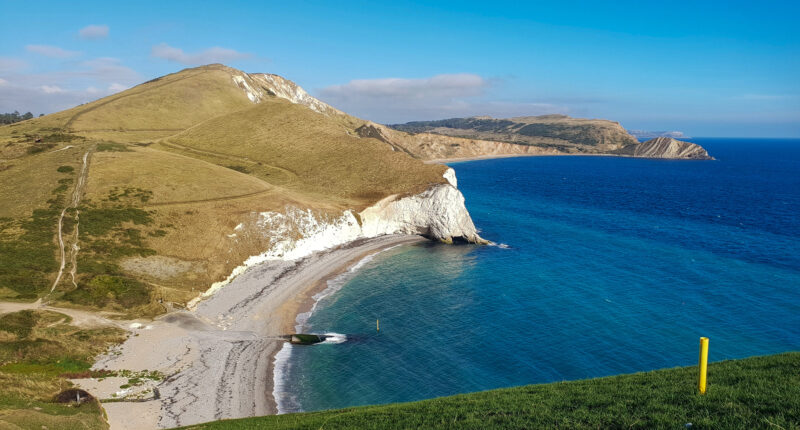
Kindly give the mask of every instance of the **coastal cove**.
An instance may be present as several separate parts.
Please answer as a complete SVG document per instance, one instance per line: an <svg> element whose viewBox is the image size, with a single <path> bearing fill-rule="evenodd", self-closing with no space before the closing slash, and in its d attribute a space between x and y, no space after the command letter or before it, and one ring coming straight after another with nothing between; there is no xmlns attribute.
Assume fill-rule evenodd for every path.
<svg viewBox="0 0 800 430"><path fill-rule="evenodd" d="M533 157L496 159L453 164L468 208L483 237L498 245L446 247L426 242L385 251L342 280L338 291L323 299L306 324L306 332L346 334L345 343L293 348L282 375L288 382L282 411L314 410L414 400L508 386L594 377L693 364L698 336L710 336L712 361L800 349L800 303L796 292L800 284L800 237L799 152L796 140L692 139L706 148L718 161L673 161L602 157ZM381 319L381 332L375 333L375 319Z"/></svg>

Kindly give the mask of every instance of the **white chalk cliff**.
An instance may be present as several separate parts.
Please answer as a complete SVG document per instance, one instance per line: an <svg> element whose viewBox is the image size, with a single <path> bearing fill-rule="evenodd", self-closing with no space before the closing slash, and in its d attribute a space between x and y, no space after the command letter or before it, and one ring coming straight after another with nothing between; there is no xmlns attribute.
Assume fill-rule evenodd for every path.
<svg viewBox="0 0 800 430"><path fill-rule="evenodd" d="M433 239L447 243L452 243L454 239L475 243L485 243L479 236L464 203L464 197L456 187L455 175L453 169L448 169L445 176L449 183L437 185L420 194L402 198L390 196L359 213L362 223L362 234L367 237L398 233L423 235Z"/></svg>
<svg viewBox="0 0 800 430"><path fill-rule="evenodd" d="M321 101L308 94L303 88L293 82L278 75L271 74L257 73L250 74L238 71L236 71L232 79L235 84L244 91L248 98L254 103L260 103L263 98L267 96L274 96L285 99L293 103L303 105L316 112L328 115L344 115L344 113Z"/></svg>
<svg viewBox="0 0 800 430"><path fill-rule="evenodd" d="M241 266L236 267L226 279L215 283L205 292L188 304L191 309L201 300L213 294L249 268L269 260L295 260L360 239L396 234L422 235L436 241L451 243L458 241L482 244L489 243L480 237L465 206L465 198L456 187L457 180L453 169L447 169L443 176L448 183L434 185L422 193L404 197L390 196L357 214L347 210L337 217L317 215L312 210L289 207L283 212L265 212L259 213L237 226L231 236L247 233L260 235L270 243L266 250L260 254L249 257Z"/></svg>

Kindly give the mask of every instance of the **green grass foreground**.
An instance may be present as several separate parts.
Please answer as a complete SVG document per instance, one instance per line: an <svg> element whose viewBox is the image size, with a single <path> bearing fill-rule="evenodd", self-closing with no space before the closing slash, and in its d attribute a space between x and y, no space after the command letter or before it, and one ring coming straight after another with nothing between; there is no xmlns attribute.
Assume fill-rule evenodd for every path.
<svg viewBox="0 0 800 430"><path fill-rule="evenodd" d="M696 388L697 366L577 381L525 386L406 403L221 421L186 427L186 429L403 429L426 428L478 429L491 428L514 429L549 428L654 428L685 429L690 422L692 429L800 429L800 351L782 354L713 363L709 365L709 387L706 396L699 395Z"/></svg>

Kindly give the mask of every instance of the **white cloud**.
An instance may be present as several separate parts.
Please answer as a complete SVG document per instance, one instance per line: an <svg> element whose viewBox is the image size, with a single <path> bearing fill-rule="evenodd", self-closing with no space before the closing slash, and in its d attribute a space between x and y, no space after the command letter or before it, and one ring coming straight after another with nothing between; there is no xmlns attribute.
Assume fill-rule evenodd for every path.
<svg viewBox="0 0 800 430"><path fill-rule="evenodd" d="M169 61L177 62L186 65L201 65L213 63L222 63L241 59L250 58L252 55L248 53L244 53L233 50L219 47L212 47L196 53L186 53L181 49L170 46L165 43L153 46L151 50L151 55L156 58L160 58Z"/></svg>
<svg viewBox="0 0 800 430"><path fill-rule="evenodd" d="M108 87L108 91L112 92L114 93L123 91L128 89L130 87L117 83L113 83Z"/></svg>
<svg viewBox="0 0 800 430"><path fill-rule="evenodd" d="M0 96L0 111L30 111L40 113L48 113L61 110L124 90L144 80L139 73L123 65L119 59L106 57L86 60L65 62L60 70L41 73L24 73L17 71L3 72L3 78L7 83L3 86ZM0 67L4 62L0 61Z"/></svg>
<svg viewBox="0 0 800 430"><path fill-rule="evenodd" d="M84 69L74 72L85 77L99 80L108 83L132 84L141 81L142 78L140 74L132 69L123 65L120 59L109 57L103 57L81 62L80 65Z"/></svg>
<svg viewBox="0 0 800 430"><path fill-rule="evenodd" d="M51 58L68 58L77 56L81 54L80 52L74 51L65 50L59 47L48 45L27 45L26 48L27 51Z"/></svg>
<svg viewBox="0 0 800 430"><path fill-rule="evenodd" d="M22 60L14 58L6 57L0 57L0 72L14 72L18 71L27 67L27 63Z"/></svg>
<svg viewBox="0 0 800 430"><path fill-rule="evenodd" d="M480 95L489 84L487 80L478 75L470 74L441 74L429 78L417 79L391 78L360 80L353 80L343 85L336 85L325 88L320 93L326 97L347 98L373 98L412 99L410 100L441 98L467 97Z"/></svg>
<svg viewBox="0 0 800 430"><path fill-rule="evenodd" d="M94 40L107 38L109 34L109 27L106 25L89 25L79 30L79 36L83 39Z"/></svg>
<svg viewBox="0 0 800 430"><path fill-rule="evenodd" d="M318 91L319 97L336 107L354 115L384 123L397 123L411 121L482 115L490 115L494 117L505 117L559 113L568 113L568 109L562 106L547 103L495 101L488 99L495 81L473 74L443 74L421 79L391 78L360 80L353 80L346 84L329 86Z"/></svg>
<svg viewBox="0 0 800 430"><path fill-rule="evenodd" d="M4 79L0 78L0 86L3 86L8 84L8 81Z"/></svg>
<svg viewBox="0 0 800 430"><path fill-rule="evenodd" d="M54 85L42 85L40 88L43 92L47 94L52 94L63 93L66 91L64 90L58 86Z"/></svg>

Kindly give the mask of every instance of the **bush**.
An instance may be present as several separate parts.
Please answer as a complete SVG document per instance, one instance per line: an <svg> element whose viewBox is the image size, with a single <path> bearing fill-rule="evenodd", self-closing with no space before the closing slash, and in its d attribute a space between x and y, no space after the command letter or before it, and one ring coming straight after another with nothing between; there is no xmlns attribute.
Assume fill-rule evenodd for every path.
<svg viewBox="0 0 800 430"><path fill-rule="evenodd" d="M103 307L113 304L117 304L124 308L130 308L149 303L150 297L148 290L144 284L131 278L111 275L98 275L91 279L88 284L80 284L77 289L69 292L63 296L63 299L69 301L80 304L92 306Z"/></svg>

